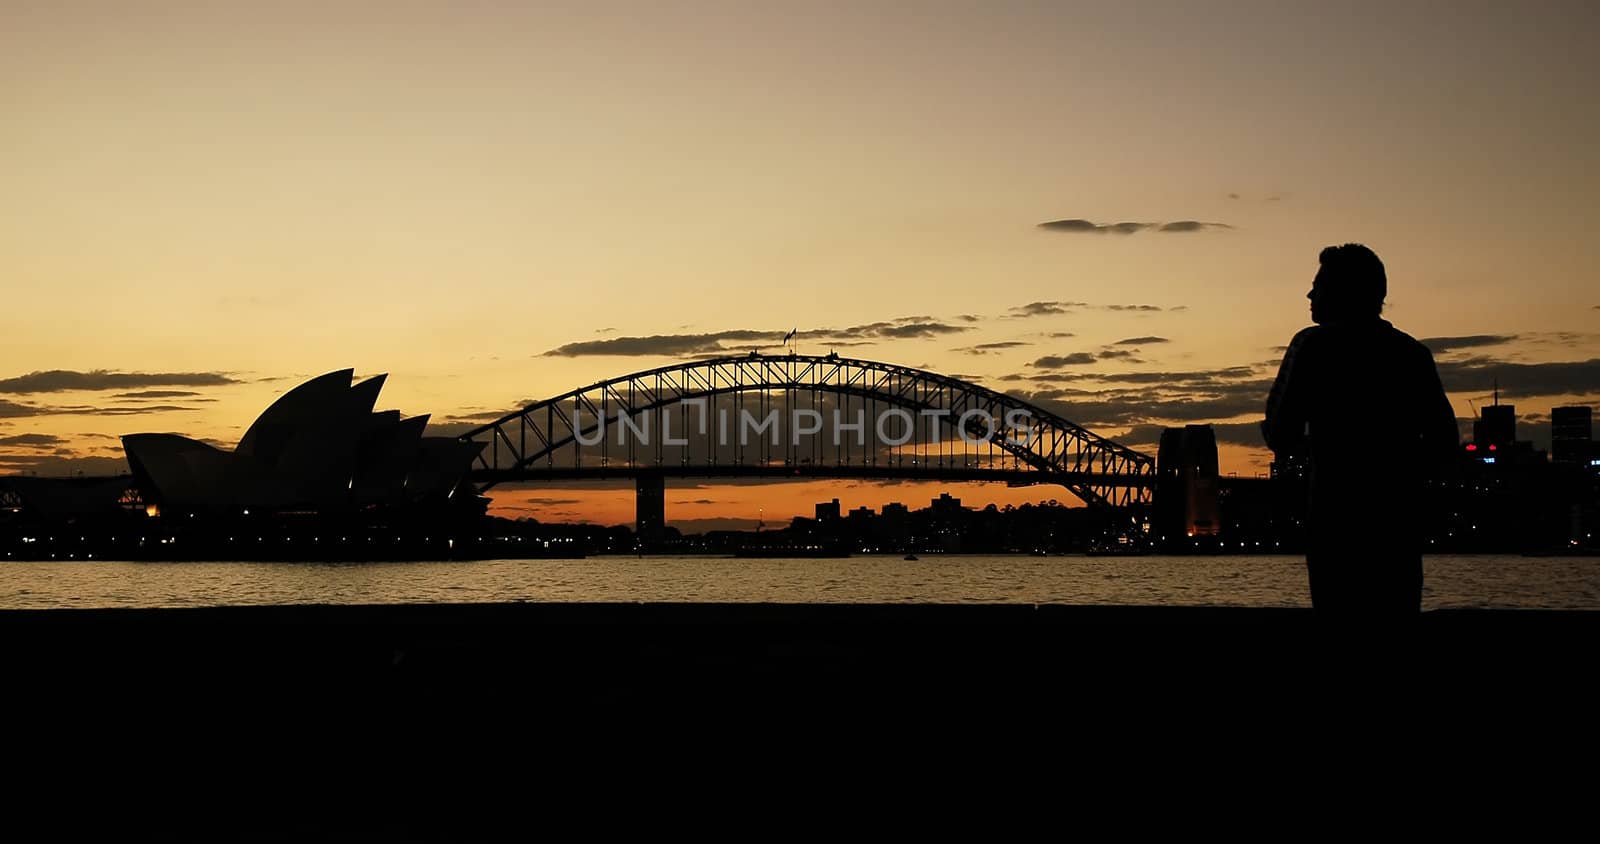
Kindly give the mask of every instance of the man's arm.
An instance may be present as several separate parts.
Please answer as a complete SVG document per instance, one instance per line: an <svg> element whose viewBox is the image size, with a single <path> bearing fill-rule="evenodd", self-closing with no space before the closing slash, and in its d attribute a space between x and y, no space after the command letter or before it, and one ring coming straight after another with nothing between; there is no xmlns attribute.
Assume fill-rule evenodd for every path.
<svg viewBox="0 0 1600 844"><path fill-rule="evenodd" d="M1276 455L1303 451L1307 413L1305 398L1308 389L1307 374L1304 370L1306 344L1311 328L1300 332L1291 340L1280 365L1280 369L1268 396L1265 419L1262 424L1262 432L1268 446Z"/></svg>

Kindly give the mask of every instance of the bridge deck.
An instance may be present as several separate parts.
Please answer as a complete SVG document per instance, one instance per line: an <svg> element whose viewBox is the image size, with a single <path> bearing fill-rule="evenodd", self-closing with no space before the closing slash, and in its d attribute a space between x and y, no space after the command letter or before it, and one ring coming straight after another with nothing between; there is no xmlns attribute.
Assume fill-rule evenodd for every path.
<svg viewBox="0 0 1600 844"><path fill-rule="evenodd" d="M1048 473L1030 469L996 469L930 465L882 466L816 464L768 465L641 464L630 466L619 462L606 466L560 467L556 466L509 469L475 469L468 474L469 480L480 485L553 480L596 480L634 478L645 475L687 478L839 478L1003 482L1014 485L1091 483L1100 486L1151 488L1156 478L1148 474L1057 472Z"/></svg>

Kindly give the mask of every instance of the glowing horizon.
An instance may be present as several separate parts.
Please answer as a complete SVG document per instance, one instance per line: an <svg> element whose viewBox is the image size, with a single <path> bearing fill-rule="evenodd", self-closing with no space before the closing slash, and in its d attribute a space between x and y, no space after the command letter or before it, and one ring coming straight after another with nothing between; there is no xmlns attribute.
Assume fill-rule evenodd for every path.
<svg viewBox="0 0 1600 844"><path fill-rule="evenodd" d="M1466 419L1497 378L1537 441L1557 404L1600 404L1600 246L1588 231L1600 190L1600 107L1589 93L1600 64L1588 41L1600 18L1592 3L1450 9L1390 2L1334 14L1314 3L1072 5L623 3L604 16L583 5L471 6L365 2L157 3L15 3L0 14L0 104L8 113L0 233L0 472L106 472L116 467L119 435L160 430L231 445L280 390L334 368L390 373L383 406L433 415L432 433L447 433L585 384L710 353L779 348L792 329L801 348L925 368L1027 398L1099 434L1153 452L1152 431L1185 422L1217 425L1224 473L1264 474L1269 456L1252 436L1281 347L1307 320L1304 296L1324 245L1368 243L1389 267L1389 320L1432 343L1458 416ZM668 519L748 519L752 509L808 516L816 499L858 506L925 499L903 485L709 485L668 493ZM631 493L553 487L496 499L501 513L631 524ZM942 485L971 504L1040 499L1041 488Z"/></svg>

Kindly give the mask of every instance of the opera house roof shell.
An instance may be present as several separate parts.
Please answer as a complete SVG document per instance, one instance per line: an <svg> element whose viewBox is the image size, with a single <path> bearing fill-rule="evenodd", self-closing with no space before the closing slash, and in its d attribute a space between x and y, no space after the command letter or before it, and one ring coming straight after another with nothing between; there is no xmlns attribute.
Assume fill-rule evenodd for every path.
<svg viewBox="0 0 1600 844"><path fill-rule="evenodd" d="M190 438L169 434L135 434L122 437L126 455L144 499L170 512L240 513L246 510L335 512L375 507L445 502L454 494L482 445L446 437L423 437L428 415L402 419L398 411L373 412L386 376L381 375L353 384L354 370L344 369L314 378L285 393L254 421L231 453Z"/></svg>

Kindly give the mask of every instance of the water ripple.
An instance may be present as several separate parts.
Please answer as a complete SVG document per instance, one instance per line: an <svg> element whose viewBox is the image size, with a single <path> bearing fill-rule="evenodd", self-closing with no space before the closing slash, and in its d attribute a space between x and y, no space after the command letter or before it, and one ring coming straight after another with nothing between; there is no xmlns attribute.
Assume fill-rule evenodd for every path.
<svg viewBox="0 0 1600 844"><path fill-rule="evenodd" d="M344 563L148 563L84 561L10 563L0 566L0 608L198 606L327 603L528 602L757 602L1113 604L1268 606L1308 606L1303 560L1285 556L1193 557L1058 557L942 555L922 562L868 556L838 559L738 559L722 557L601 557L579 560L503 560L472 562ZM1426 559L1425 607L1535 607L1600 609L1600 558L1489 556L1432 556Z"/></svg>

